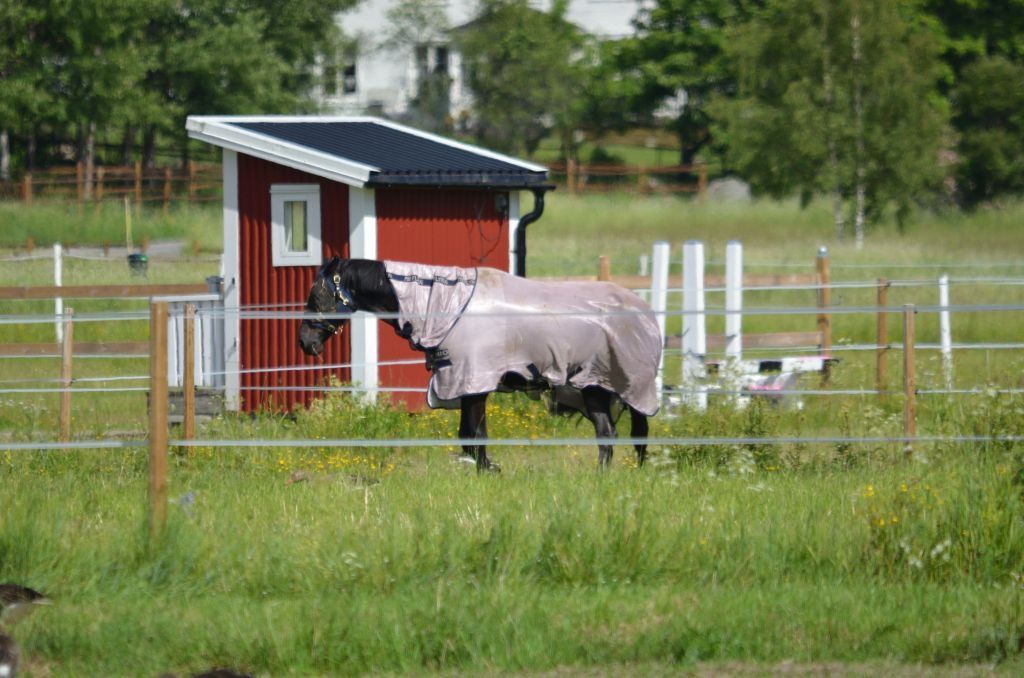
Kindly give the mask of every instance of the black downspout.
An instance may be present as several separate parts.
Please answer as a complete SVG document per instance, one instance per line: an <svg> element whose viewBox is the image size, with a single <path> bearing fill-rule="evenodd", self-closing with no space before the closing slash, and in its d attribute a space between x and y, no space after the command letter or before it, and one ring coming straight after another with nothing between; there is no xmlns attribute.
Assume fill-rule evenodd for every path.
<svg viewBox="0 0 1024 678"><path fill-rule="evenodd" d="M549 187L531 188L535 202L533 210L520 218L516 233L515 252L515 275L526 278L526 227L540 218L544 210L544 194Z"/></svg>

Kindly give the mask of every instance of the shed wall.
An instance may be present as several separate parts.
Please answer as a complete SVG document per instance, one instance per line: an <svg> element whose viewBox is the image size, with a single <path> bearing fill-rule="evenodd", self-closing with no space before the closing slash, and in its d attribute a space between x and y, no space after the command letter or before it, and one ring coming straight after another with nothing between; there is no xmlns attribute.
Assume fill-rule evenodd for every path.
<svg viewBox="0 0 1024 678"><path fill-rule="evenodd" d="M246 155L238 154L239 189L239 246L240 302L244 313L254 311L300 311L304 306L307 294L318 271L318 266L273 267L271 255L271 185L275 183L296 183L319 184L321 204L321 234L324 261L333 256L348 257L348 186ZM351 379L349 369L307 369L321 363L302 354L298 344L297 332L299 321L295 319L244 319L240 320L241 407L243 411L272 410L289 411L299 404L309 406L315 394L312 390L271 390L283 387L312 388L323 384L331 375L346 383ZM322 364L349 363L349 339L344 335L326 343ZM289 367L306 368L270 371Z"/></svg>
<svg viewBox="0 0 1024 678"><path fill-rule="evenodd" d="M482 190L431 188L380 188L376 192L378 239L378 255L380 259L465 267L487 266L509 271L509 224L507 211L498 212L495 192ZM430 375L421 361L418 365L380 366L380 382L383 387L427 388ZM382 363L397 360L423 360L423 354L412 350L406 340L400 338L389 328L381 328L379 359ZM396 402L404 401L409 409L415 410L426 406L423 393L396 393L392 396ZM503 193L507 205L508 193Z"/></svg>

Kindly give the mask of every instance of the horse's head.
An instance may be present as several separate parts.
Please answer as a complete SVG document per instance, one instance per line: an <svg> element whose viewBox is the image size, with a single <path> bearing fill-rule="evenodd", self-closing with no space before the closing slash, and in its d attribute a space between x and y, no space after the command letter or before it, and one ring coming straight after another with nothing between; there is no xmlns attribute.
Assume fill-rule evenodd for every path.
<svg viewBox="0 0 1024 678"><path fill-rule="evenodd" d="M355 309L352 294L342 283L340 271L342 262L338 257L334 257L321 268L310 290L305 310L309 313L314 313L317 317L313 319L307 318L302 321L299 328L299 345L308 356L319 356L323 351L325 342L332 336L341 331Z"/></svg>

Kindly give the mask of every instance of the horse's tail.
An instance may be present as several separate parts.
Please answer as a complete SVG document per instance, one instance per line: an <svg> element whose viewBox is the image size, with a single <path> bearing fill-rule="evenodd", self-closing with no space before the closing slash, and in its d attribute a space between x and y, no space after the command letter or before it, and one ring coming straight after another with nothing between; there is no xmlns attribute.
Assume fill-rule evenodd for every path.
<svg viewBox="0 0 1024 678"><path fill-rule="evenodd" d="M648 417L631 406L629 406L631 418L631 437L636 438L647 438L649 430L648 421ZM646 460L647 447L647 443L636 443L635 447L637 455L638 464L642 466Z"/></svg>

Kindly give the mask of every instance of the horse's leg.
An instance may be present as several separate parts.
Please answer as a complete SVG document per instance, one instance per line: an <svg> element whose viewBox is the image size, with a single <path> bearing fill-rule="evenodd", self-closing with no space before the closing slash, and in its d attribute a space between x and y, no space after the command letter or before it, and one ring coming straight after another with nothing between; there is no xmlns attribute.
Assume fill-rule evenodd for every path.
<svg viewBox="0 0 1024 678"><path fill-rule="evenodd" d="M599 439L613 439L616 435L615 425L611 417L611 394L599 387L588 387L583 389L582 394L588 417L594 425L596 435L599 440L599 466L605 469L609 465L613 454L613 444L606 443L602 444Z"/></svg>
<svg viewBox="0 0 1024 678"><path fill-rule="evenodd" d="M647 416L630 407L631 421L631 437L636 438L647 438L649 430ZM639 466L643 466L646 458L647 445L637 443L635 447Z"/></svg>
<svg viewBox="0 0 1024 678"><path fill-rule="evenodd" d="M462 439L486 439L487 435L486 420L486 407L487 393L468 396L464 396L461 401L461 413L459 434ZM475 458L478 471L498 468L489 461L484 443L474 445L464 445L463 449L465 453Z"/></svg>

